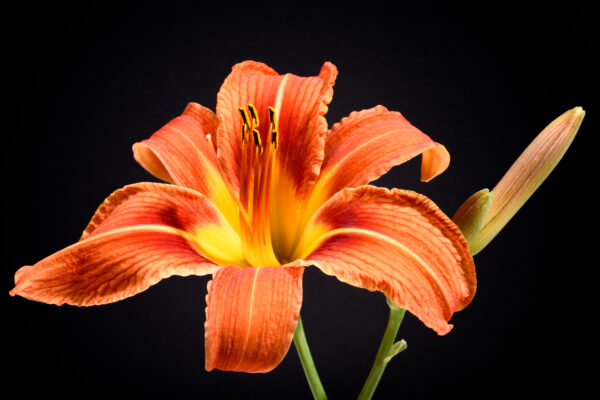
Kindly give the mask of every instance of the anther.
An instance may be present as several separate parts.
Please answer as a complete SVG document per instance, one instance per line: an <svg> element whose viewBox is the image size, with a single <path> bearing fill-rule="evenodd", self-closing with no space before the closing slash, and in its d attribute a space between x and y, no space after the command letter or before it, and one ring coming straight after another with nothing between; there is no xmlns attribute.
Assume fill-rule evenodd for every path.
<svg viewBox="0 0 600 400"><path fill-rule="evenodd" d="M259 120L257 111L253 104L248 104L247 107L250 112L253 124L253 128L257 128L259 125Z"/></svg>
<svg viewBox="0 0 600 400"><path fill-rule="evenodd" d="M241 107L238 108L239 111L244 125L249 126L249 120L248 115L245 108Z"/></svg>
<svg viewBox="0 0 600 400"><path fill-rule="evenodd" d="M246 109L242 107L239 107L238 109L240 113L242 120L241 132L241 136L242 144L245 144L246 137L246 133L249 129L249 118Z"/></svg>
<svg viewBox="0 0 600 400"><path fill-rule="evenodd" d="M278 146L278 132L275 130L273 130L272 133L271 142L273 146L274 150L277 150Z"/></svg>
<svg viewBox="0 0 600 400"><path fill-rule="evenodd" d="M269 119L270 125L272 130L276 130L276 126L275 111L274 107L270 106L268 107L269 115Z"/></svg>
<svg viewBox="0 0 600 400"><path fill-rule="evenodd" d="M262 147L260 135L258 129L253 129L252 132L253 132L254 144L257 147L259 155L262 151Z"/></svg>

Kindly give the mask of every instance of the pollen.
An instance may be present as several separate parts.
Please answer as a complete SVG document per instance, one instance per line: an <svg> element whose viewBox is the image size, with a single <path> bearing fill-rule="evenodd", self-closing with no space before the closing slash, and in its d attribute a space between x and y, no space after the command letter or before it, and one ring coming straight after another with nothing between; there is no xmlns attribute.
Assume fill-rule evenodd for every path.
<svg viewBox="0 0 600 400"><path fill-rule="evenodd" d="M257 149L259 154L262 152L262 145L260 137L260 131L259 133L258 129L253 129L252 133L253 133L254 144Z"/></svg>
<svg viewBox="0 0 600 400"><path fill-rule="evenodd" d="M241 107L237 110L239 110L242 120L241 131L241 136L242 144L245 144L246 134L250 128L249 119L246 109L242 107Z"/></svg>
<svg viewBox="0 0 600 400"><path fill-rule="evenodd" d="M256 109L253 104L248 104L247 107L250 112L250 114L252 118L253 125L256 129L259 125L259 121L258 114Z"/></svg>
<svg viewBox="0 0 600 400"><path fill-rule="evenodd" d="M271 132L271 142L274 149L277 150L278 146L278 134L276 117L276 113L274 107L270 106L268 107L269 115L269 123Z"/></svg>

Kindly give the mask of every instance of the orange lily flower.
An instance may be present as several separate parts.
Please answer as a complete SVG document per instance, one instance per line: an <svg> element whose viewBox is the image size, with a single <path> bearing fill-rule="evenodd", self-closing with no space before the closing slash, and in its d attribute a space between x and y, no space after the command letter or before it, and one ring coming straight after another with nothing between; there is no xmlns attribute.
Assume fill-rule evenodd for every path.
<svg viewBox="0 0 600 400"><path fill-rule="evenodd" d="M302 278L304 267L312 265L350 285L382 292L395 304L408 310L441 335L449 332L451 316L470 302L477 288L474 266L467 242L455 224L428 198L410 191L374 187L367 184L398 164L422 153L421 179L427 181L444 171L450 162L447 150L409 123L402 115L380 106L351 114L328 130L325 115L337 73L335 65L325 62L318 77L280 75L262 63L248 61L236 65L218 92L216 114L204 107L191 102L180 117L175 118L149 138L133 146L134 157L149 173L172 184L137 183L116 191L101 204L78 242L16 273L15 287L9 294L47 303L86 306L114 302L138 293L170 275L214 275L208 286L205 332L207 370L217 369L263 373L277 366L289 349L299 316L302 299Z"/></svg>

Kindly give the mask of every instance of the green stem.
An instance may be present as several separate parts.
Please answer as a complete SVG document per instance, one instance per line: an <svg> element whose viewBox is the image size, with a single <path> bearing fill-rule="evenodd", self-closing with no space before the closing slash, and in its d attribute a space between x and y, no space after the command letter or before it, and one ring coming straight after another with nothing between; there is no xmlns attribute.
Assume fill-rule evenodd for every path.
<svg viewBox="0 0 600 400"><path fill-rule="evenodd" d="M315 400L327 400L327 396L320 380L313 360L309 349L302 323L302 319L299 317L297 326L293 340L310 388Z"/></svg>
<svg viewBox="0 0 600 400"><path fill-rule="evenodd" d="M372 368L359 395L358 400L366 400L371 399L378 385L382 375L390 359L398 352L405 348L405 343L403 342L393 349L395 339L405 313L404 309L398 307L388 300L387 302L390 309L389 320Z"/></svg>

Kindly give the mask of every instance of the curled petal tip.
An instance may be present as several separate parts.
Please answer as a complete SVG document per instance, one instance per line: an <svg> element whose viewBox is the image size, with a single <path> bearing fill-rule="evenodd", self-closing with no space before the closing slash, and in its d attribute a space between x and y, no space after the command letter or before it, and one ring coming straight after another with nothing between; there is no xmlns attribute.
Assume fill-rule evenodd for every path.
<svg viewBox="0 0 600 400"><path fill-rule="evenodd" d="M450 160L450 155L446 148L443 145L437 144L434 147L424 152L422 156L421 175L421 182L428 182L442 173L448 168Z"/></svg>
<svg viewBox="0 0 600 400"><path fill-rule="evenodd" d="M576 107L567 111L550 123L532 142L510 168L493 190L494 194L494 200L480 233L470 245L473 256L482 250L500 231L539 187L560 161L575 137L586 113L582 107Z"/></svg>

